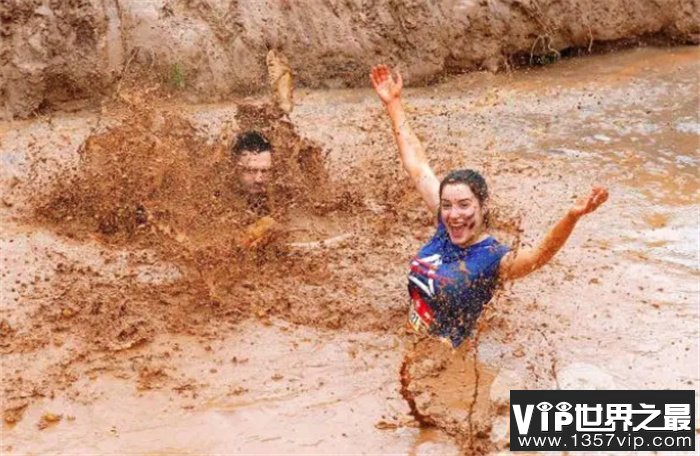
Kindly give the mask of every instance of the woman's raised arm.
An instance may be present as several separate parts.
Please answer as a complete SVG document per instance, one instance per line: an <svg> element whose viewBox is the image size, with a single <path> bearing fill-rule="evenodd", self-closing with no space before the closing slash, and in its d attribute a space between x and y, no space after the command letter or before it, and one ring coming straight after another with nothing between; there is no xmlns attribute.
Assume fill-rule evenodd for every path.
<svg viewBox="0 0 700 456"><path fill-rule="evenodd" d="M527 248L506 254L502 259L499 269L499 276L501 280L511 280L523 277L536 270L548 262L559 250L564 244L570 235L580 217L594 211L608 199L608 190L602 187L594 187L590 195L578 201L567 213L546 235L539 245L533 248Z"/></svg>
<svg viewBox="0 0 700 456"><path fill-rule="evenodd" d="M436 215L439 205L439 182L428 162L422 145L410 126L404 109L401 102L402 79L398 71L395 78L386 65L377 65L372 70L370 76L373 87L386 108L392 123L393 132L399 151L402 164L431 212Z"/></svg>

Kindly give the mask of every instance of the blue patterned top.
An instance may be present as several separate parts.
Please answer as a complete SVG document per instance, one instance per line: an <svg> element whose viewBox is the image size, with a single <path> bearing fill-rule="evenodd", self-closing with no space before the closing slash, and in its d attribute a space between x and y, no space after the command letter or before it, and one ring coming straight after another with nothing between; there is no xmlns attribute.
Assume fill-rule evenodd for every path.
<svg viewBox="0 0 700 456"><path fill-rule="evenodd" d="M417 331L426 331L430 334L448 339L457 348L471 333L472 329L484 306L491 300L498 281L498 273L501 259L509 251L509 247L490 237L464 248L452 244L443 221L439 217L438 228L431 240L423 246L412 261L408 279L408 285L411 302L409 313L409 322Z"/></svg>

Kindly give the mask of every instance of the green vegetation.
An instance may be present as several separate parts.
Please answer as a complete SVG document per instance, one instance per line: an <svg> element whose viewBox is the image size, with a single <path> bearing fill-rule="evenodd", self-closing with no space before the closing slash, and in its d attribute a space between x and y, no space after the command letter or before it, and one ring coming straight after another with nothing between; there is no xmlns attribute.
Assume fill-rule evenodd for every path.
<svg viewBox="0 0 700 456"><path fill-rule="evenodd" d="M169 83L177 89L183 89L185 86L185 78L183 70L181 64L177 63L173 63L171 67L170 74Z"/></svg>
<svg viewBox="0 0 700 456"><path fill-rule="evenodd" d="M531 61L531 65L538 65L542 66L557 62L561 59L561 54L557 52L552 52L542 55L536 55L532 56Z"/></svg>

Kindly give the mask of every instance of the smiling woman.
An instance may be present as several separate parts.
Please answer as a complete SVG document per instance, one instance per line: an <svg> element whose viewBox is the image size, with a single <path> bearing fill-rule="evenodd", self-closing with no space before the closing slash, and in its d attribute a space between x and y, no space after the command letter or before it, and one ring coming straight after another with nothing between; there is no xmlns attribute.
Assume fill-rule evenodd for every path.
<svg viewBox="0 0 700 456"><path fill-rule="evenodd" d="M607 200L608 194L606 188L594 187L590 195L578 201L548 233L536 247L512 251L488 234L488 188L484 179L477 171L465 169L451 172L440 182L429 164L421 143L411 129L401 102L402 79L400 74L393 75L386 65L373 67L370 77L373 87L388 111L402 163L432 214L437 214L437 231L430 241L422 247L411 263L408 279L408 286L411 303L409 307L409 322L416 331L424 332L448 341L453 347L457 347L468 337L483 308L491 299L498 282L523 277L547 263L564 244L581 216L591 212Z"/></svg>

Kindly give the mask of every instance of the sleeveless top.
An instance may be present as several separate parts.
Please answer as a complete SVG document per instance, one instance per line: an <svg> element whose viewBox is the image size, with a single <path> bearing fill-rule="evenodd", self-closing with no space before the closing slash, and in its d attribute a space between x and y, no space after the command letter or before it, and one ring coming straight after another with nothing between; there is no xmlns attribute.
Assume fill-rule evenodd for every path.
<svg viewBox="0 0 700 456"><path fill-rule="evenodd" d="M498 272L501 260L510 248L490 237L464 248L457 246L450 241L448 231L439 216L437 232L428 243L423 246L411 262L408 278L408 289L411 300L409 311L409 322L415 330L448 339L456 349L470 334L485 304L491 300L498 281Z"/></svg>

